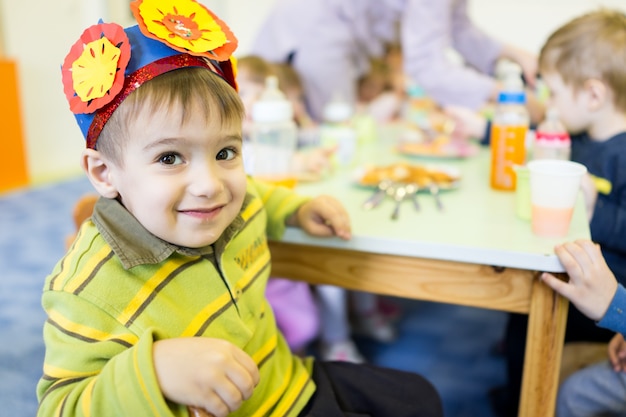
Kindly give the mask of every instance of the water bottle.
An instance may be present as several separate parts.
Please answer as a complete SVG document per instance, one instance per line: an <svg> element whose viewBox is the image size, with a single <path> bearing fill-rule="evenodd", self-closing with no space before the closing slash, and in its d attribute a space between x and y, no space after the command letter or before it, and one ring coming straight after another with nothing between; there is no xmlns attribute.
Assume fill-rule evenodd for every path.
<svg viewBox="0 0 626 417"><path fill-rule="evenodd" d="M298 135L297 127L293 119L293 107L278 87L278 80L276 76L267 76L265 84L265 88L258 101L252 105L252 122L251 135L252 149L251 160L248 164L250 174L259 179L292 188L296 185L297 177L293 165L294 155L296 151Z"/></svg>
<svg viewBox="0 0 626 417"><path fill-rule="evenodd" d="M537 126L533 148L533 159L552 159L569 160L571 152L571 140L568 132L560 120L559 115L557 110L553 108L548 108L545 119Z"/></svg>
<svg viewBox="0 0 626 417"><path fill-rule="evenodd" d="M354 164L357 150L357 132L352 122L353 112L353 108L348 102L336 97L327 104L323 110L323 117L324 121L320 128L321 142L322 146L327 147L336 147L336 151L334 157L334 162L341 167L347 167Z"/></svg>
<svg viewBox="0 0 626 417"><path fill-rule="evenodd" d="M503 89L499 93L491 128L491 161L490 184L493 189L511 191L516 190L516 178L515 167L525 164L526 152L526 138L530 122L526 104L526 98L522 82L519 73L511 72L505 77Z"/></svg>

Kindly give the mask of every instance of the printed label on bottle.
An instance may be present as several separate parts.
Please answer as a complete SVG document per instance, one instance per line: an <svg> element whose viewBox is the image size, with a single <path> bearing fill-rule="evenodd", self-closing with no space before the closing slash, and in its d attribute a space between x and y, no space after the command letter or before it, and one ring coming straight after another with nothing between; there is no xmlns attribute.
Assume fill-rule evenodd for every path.
<svg viewBox="0 0 626 417"><path fill-rule="evenodd" d="M515 165L523 165L525 161L525 140L528 127L524 125L520 125L502 126L495 124L492 125L491 140L491 175L490 182L492 188L500 190L508 190L513 191L516 187L516 175L514 169Z"/></svg>

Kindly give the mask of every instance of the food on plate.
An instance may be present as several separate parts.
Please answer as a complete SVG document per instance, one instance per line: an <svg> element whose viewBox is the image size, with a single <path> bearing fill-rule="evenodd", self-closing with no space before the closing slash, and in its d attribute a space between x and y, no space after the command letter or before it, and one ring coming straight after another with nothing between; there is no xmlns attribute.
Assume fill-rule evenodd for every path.
<svg viewBox="0 0 626 417"><path fill-rule="evenodd" d="M425 187L434 182L442 188L448 188L453 186L453 184L459 180L459 176L448 170L438 167L405 163L400 162L385 166L381 166L367 167L359 179L359 184L367 186L375 186L384 180L390 180L395 182L414 183L421 187Z"/></svg>

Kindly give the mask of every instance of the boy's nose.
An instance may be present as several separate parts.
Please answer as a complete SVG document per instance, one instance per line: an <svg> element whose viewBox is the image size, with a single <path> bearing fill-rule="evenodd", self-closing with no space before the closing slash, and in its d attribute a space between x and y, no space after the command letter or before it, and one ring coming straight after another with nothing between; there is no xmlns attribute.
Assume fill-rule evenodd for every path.
<svg viewBox="0 0 626 417"><path fill-rule="evenodd" d="M216 163L207 162L203 164L198 164L194 169L190 171L189 186L188 188L191 193L197 196L205 196L210 197L220 193L224 188L224 184L219 174L219 170Z"/></svg>

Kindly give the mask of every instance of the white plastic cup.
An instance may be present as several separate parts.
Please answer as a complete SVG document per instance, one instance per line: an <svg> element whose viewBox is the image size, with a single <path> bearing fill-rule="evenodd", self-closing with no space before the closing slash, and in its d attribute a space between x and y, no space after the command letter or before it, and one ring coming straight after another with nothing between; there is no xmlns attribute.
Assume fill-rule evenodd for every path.
<svg viewBox="0 0 626 417"><path fill-rule="evenodd" d="M532 161L527 164L530 176L531 223L533 233L539 236L548 237L562 237L567 236L573 212L580 188L583 176L587 171L586 167L582 164L570 161L546 159Z"/></svg>

